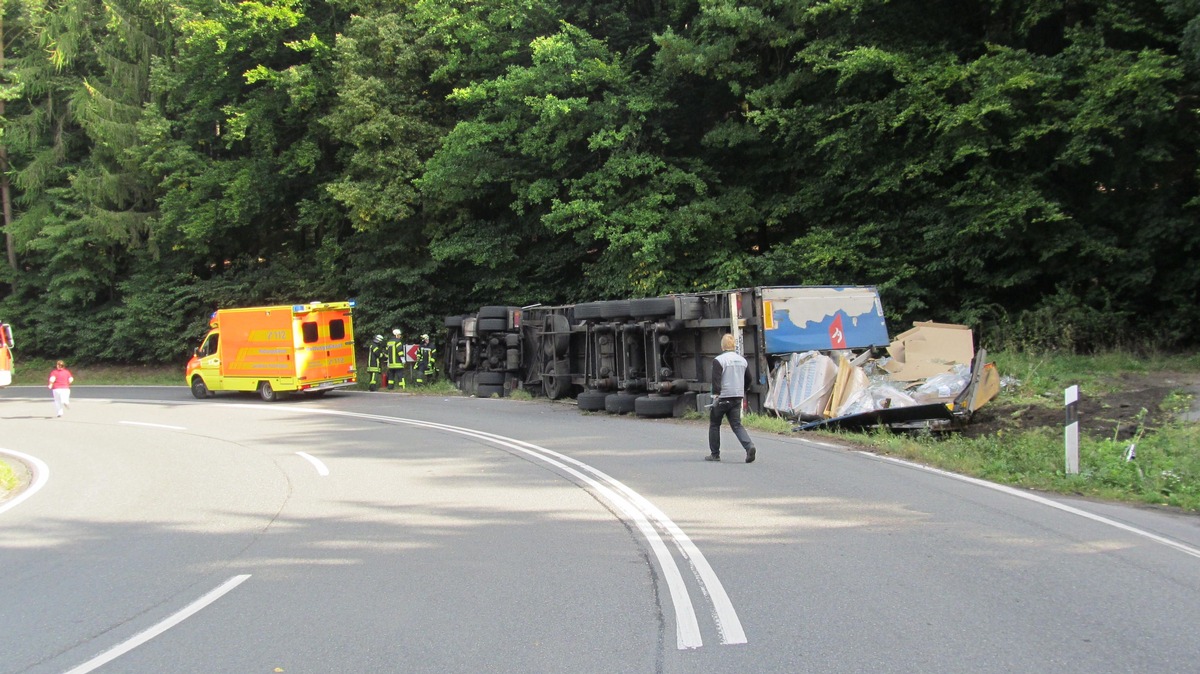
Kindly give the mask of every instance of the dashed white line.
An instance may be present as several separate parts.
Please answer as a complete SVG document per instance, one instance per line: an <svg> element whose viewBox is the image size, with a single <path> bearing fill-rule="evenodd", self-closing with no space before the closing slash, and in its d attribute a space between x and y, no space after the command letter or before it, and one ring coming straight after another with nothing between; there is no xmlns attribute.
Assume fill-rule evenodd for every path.
<svg viewBox="0 0 1200 674"><path fill-rule="evenodd" d="M328 476L330 472L326 465L314 456L304 452L297 452L295 453L308 461L313 465L320 476Z"/></svg>
<svg viewBox="0 0 1200 674"><path fill-rule="evenodd" d="M70 670L65 674L85 674L96 669L145 643L175 626L226 594L249 578L249 573L233 577L184 608L151 628L138 634L117 646Z"/></svg>
<svg viewBox="0 0 1200 674"><path fill-rule="evenodd" d="M125 425L148 427L183 431L188 429L185 427L143 422L125 421L121 421L118 423Z"/></svg>

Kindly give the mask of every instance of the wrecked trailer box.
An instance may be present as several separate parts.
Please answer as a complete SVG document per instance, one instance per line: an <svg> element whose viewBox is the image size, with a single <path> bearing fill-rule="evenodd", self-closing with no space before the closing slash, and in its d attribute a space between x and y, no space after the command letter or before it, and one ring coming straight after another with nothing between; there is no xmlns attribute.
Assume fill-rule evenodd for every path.
<svg viewBox="0 0 1200 674"><path fill-rule="evenodd" d="M473 394L505 394L518 388L552 398L575 396L582 411L633 412L642 416L678 416L697 407L697 397L709 393L712 360L721 353L720 341L723 334L733 333L749 365L754 384L745 397L750 411L761 411L769 389L771 372L781 359L799 350L834 350L884 347L890 342L877 289L867 286L764 286L741 289L678 294L661 297L602 301L558 306L484 307L475 315L448 317L447 374L464 391Z"/></svg>

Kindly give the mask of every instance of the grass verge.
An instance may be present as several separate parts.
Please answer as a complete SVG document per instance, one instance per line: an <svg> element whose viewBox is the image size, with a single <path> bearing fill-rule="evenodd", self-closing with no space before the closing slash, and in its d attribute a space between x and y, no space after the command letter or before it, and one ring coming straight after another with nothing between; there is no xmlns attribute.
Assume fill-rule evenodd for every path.
<svg viewBox="0 0 1200 674"><path fill-rule="evenodd" d="M936 436L931 434L899 435L883 430L865 434L847 433L831 434L834 439L851 444L864 446L876 452L1007 485L1071 495L1176 507L1200 513L1200 427L1194 424L1172 424L1133 443L1108 439L1080 438L1079 474L1066 474L1064 442L1061 430L1048 428L971 439L956 435ZM1130 457L1130 444L1135 449Z"/></svg>
<svg viewBox="0 0 1200 674"><path fill-rule="evenodd" d="M6 492L15 489L18 485L18 480L15 472L4 460L0 459L0 492Z"/></svg>

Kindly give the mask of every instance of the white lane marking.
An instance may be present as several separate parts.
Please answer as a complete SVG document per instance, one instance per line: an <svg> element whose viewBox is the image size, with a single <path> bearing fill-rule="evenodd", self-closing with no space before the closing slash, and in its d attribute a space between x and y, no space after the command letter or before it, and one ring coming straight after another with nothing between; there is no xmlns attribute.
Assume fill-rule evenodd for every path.
<svg viewBox="0 0 1200 674"><path fill-rule="evenodd" d="M330 472L326 465L314 456L304 452L296 452L296 454L302 457L311 463L316 468L317 472L320 476L328 476Z"/></svg>
<svg viewBox="0 0 1200 674"><path fill-rule="evenodd" d="M249 573L233 577L184 608L151 628L138 634L117 646L70 670L65 674L84 674L94 670L156 637L185 620L250 578Z"/></svg>
<svg viewBox="0 0 1200 674"><path fill-rule="evenodd" d="M461 427L398 417L309 408L277 408L283 411L311 414L315 413L397 423L445 431L476 438L510 448L556 467L590 486L612 503L635 524L651 546L667 581L676 615L677 647L681 650L697 648L703 645L693 605L678 566L649 520L653 519L666 529L675 544L691 562L706 595L713 599L718 627L724 643L745 643L746 639L737 616L721 584L701 553L671 520L626 486L600 471L580 462L542 447L504 436ZM591 473L621 491L635 496L638 503L623 497L607 486L567 465L563 461L569 462ZM230 405L261 411L260 405ZM638 508L640 503L649 506L650 513Z"/></svg>
<svg viewBox="0 0 1200 674"><path fill-rule="evenodd" d="M12 499L0 505L0 513L7 511L35 494L49 481L49 470L48 465L36 457L16 451L0 448L0 454L7 454L18 458L31 467L32 481L28 488Z"/></svg>
<svg viewBox="0 0 1200 674"><path fill-rule="evenodd" d="M1117 528L1151 540L1200 559L1200 550L1138 528L1043 497L1003 485L926 466L897 458L879 455L864 451L858 453L875 458L966 482L1012 495Z"/></svg>
<svg viewBox="0 0 1200 674"><path fill-rule="evenodd" d="M143 422L125 421L121 421L119 423L124 425L139 426L172 430L187 431L186 427L159 424Z"/></svg>

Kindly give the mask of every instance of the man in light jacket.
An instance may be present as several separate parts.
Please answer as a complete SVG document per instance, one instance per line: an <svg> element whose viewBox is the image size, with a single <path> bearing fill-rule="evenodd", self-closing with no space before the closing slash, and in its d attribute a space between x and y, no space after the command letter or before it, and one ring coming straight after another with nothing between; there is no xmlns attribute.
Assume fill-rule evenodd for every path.
<svg viewBox="0 0 1200 674"><path fill-rule="evenodd" d="M722 337L721 345L723 353L713 360L711 383L714 401L710 412L709 443L710 454L704 458L708 461L720 461L721 428L722 420L728 416L730 426L746 453L745 463L755 462L756 449L749 435L741 423L742 406L745 393L752 383L747 361L735 349L736 343L732 334L727 334Z"/></svg>

